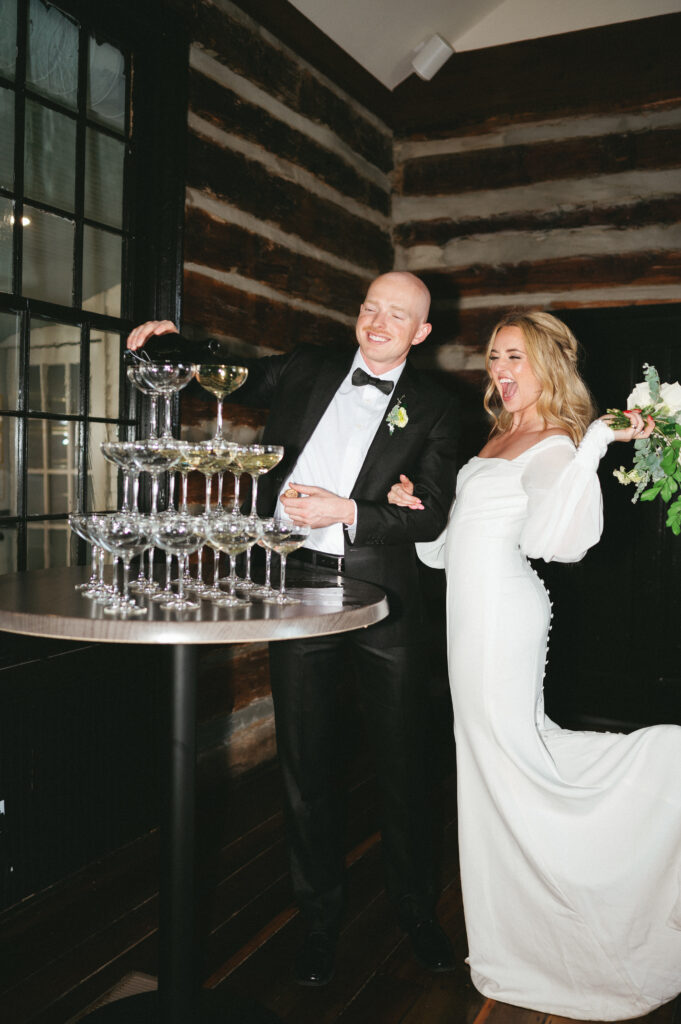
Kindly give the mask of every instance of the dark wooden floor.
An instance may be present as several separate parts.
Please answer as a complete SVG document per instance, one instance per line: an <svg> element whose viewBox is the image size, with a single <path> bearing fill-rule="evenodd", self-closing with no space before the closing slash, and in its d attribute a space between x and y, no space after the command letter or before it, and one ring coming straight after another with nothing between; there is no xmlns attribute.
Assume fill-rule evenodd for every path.
<svg viewBox="0 0 681 1024"><path fill-rule="evenodd" d="M334 980L323 989L300 989L290 979L291 961L301 937L301 925L288 888L277 775L270 769L246 779L230 793L214 790L203 795L199 829L201 876L200 920L205 984L257 999L290 1024L484 1024L567 1024L566 1018L510 1007L483 998L472 988L464 961L466 946L457 867L453 780L447 777L443 786L444 838L441 854L443 887L439 916L455 946L458 969L451 975L431 975L416 964L383 892L380 841L375 829L375 800L368 772L354 769L348 806L348 907ZM68 1024L130 972L153 975L156 969L156 839L152 835L0 917L0 1021L5 1024ZM671 1005L641 1020L650 1024L673 1024Z"/></svg>

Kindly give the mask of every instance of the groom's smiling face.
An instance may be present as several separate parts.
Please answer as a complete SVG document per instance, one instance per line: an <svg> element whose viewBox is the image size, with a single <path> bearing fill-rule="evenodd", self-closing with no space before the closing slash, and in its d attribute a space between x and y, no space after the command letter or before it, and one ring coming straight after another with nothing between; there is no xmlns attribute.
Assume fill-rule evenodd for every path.
<svg viewBox="0 0 681 1024"><path fill-rule="evenodd" d="M411 347L424 341L432 327L426 322L429 306L429 294L423 283L409 273L396 272L383 275L372 283L362 304L356 326L356 336L363 357L370 370L377 375L387 372L404 362Z"/></svg>

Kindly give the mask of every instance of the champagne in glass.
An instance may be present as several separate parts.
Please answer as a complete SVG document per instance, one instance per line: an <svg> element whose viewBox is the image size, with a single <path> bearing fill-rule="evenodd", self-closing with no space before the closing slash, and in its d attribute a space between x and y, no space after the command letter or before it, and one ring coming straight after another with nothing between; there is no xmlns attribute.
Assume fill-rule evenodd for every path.
<svg viewBox="0 0 681 1024"><path fill-rule="evenodd" d="M194 610L200 607L198 603L185 597L184 588L184 577L188 556L199 549L205 541L205 521L203 516L185 516L179 515L160 517L154 521L153 540L156 545L166 552L177 556L179 565L178 576L178 594L160 605L161 608L171 610Z"/></svg>
<svg viewBox="0 0 681 1024"><path fill-rule="evenodd" d="M199 384L217 398L217 419L214 440L223 440L223 404L225 397L241 387L248 377L248 368L239 365L219 364L214 365L203 363L196 366L196 378Z"/></svg>
<svg viewBox="0 0 681 1024"><path fill-rule="evenodd" d="M297 524L287 517L279 515L270 520L265 521L262 530L262 540L264 545L280 555L281 562L280 571L280 587L279 592L275 597L263 599L269 603L274 603L280 605L295 603L300 603L299 599L291 596L285 589L286 560L288 554L303 546L310 533L310 526Z"/></svg>
<svg viewBox="0 0 681 1024"><path fill-rule="evenodd" d="M206 521L206 535L209 544L217 550L228 553L230 561L229 594L211 598L212 602L221 607L227 607L251 604L247 599L237 597L235 591L236 581L235 562L236 556L251 548L260 535L260 522L246 517L234 517L229 515Z"/></svg>

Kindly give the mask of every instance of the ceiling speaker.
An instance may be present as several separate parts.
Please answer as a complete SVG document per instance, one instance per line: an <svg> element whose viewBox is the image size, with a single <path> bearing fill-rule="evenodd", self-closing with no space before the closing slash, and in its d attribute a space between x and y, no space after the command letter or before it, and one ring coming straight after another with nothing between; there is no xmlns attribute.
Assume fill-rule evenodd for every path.
<svg viewBox="0 0 681 1024"><path fill-rule="evenodd" d="M430 80L454 52L452 47L440 35L435 34L425 43L412 60L412 65L416 73L424 80Z"/></svg>

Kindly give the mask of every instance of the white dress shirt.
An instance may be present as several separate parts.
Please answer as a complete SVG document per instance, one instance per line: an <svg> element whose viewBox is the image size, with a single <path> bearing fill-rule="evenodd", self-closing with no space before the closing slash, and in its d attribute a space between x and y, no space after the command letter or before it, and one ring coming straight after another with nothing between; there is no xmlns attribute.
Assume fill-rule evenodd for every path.
<svg viewBox="0 0 681 1024"><path fill-rule="evenodd" d="M404 367L404 362L386 373L377 376L370 370L358 349L349 372L342 382L281 489L276 510L277 514L284 511L280 503L281 493L287 489L291 482L319 486L343 497L349 497L377 430L396 400L397 383ZM330 526L311 530L305 546L311 549L337 555L344 554L343 524L337 523ZM390 395L386 395L373 385L354 386L351 381L352 373L359 367L372 376L391 381L395 386ZM357 510L355 506L355 522L347 531L353 540L357 522Z"/></svg>

